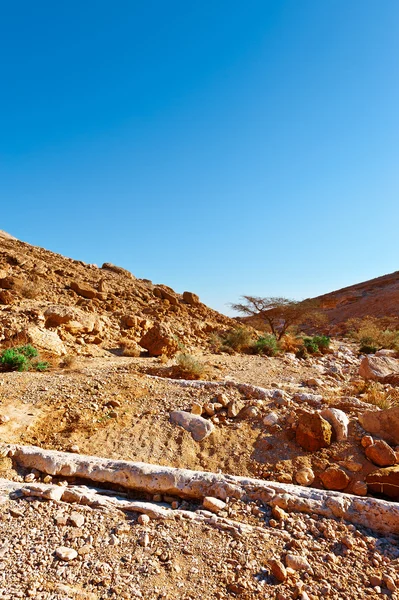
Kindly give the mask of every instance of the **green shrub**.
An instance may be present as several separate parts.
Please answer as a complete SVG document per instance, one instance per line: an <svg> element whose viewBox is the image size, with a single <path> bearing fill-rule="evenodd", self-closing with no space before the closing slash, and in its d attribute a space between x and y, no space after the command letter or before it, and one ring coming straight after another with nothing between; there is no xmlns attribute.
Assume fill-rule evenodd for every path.
<svg viewBox="0 0 399 600"><path fill-rule="evenodd" d="M275 336L270 334L266 334L266 335L259 337L255 343L254 348L256 353L265 355L270 356L274 356L278 353L279 348L277 340Z"/></svg>
<svg viewBox="0 0 399 600"><path fill-rule="evenodd" d="M329 348L331 340L329 336L323 335L317 335L312 337L313 342L317 344L319 350L325 350Z"/></svg>
<svg viewBox="0 0 399 600"><path fill-rule="evenodd" d="M30 368L30 362L26 356L18 351L16 348L10 348L2 352L0 359L0 364L5 368L9 370L26 371Z"/></svg>
<svg viewBox="0 0 399 600"><path fill-rule="evenodd" d="M49 365L49 363L45 361L38 361L32 365L35 370L42 372L48 369Z"/></svg>
<svg viewBox="0 0 399 600"><path fill-rule="evenodd" d="M40 371L44 371L49 367L49 363L38 360L32 362L31 358L37 358L39 355L38 351L32 346L30 344L4 350L0 355L0 365L6 370L17 371L21 372L30 370L31 369Z"/></svg>
<svg viewBox="0 0 399 600"><path fill-rule="evenodd" d="M317 343L311 338L308 337L303 339L304 346L306 350L309 354L313 354L318 352L319 351L319 347Z"/></svg>
<svg viewBox="0 0 399 600"><path fill-rule="evenodd" d="M246 351L251 347L252 343L252 334L247 328L243 327L236 327L225 333L222 337L222 349L226 347L238 352Z"/></svg>
<svg viewBox="0 0 399 600"><path fill-rule="evenodd" d="M29 344L21 346L15 348L15 351L21 354L22 354L29 359L33 358L38 356L39 354L36 348Z"/></svg>
<svg viewBox="0 0 399 600"><path fill-rule="evenodd" d="M317 335L312 337L305 337L303 340L303 344L306 350L310 355L315 353L322 352L328 349L330 344L330 337L323 335Z"/></svg>

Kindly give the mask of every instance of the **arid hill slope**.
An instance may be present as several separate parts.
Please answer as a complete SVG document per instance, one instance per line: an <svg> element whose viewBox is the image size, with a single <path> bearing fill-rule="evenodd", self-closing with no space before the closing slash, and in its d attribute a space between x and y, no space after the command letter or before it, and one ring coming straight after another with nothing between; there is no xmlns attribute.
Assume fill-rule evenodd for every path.
<svg viewBox="0 0 399 600"><path fill-rule="evenodd" d="M326 312L333 324L341 323L351 318L357 317L361 318L366 316L385 317L390 316L395 317L399 317L399 271L376 278L360 283L317 297L316 300L320 301L322 307Z"/></svg>
<svg viewBox="0 0 399 600"><path fill-rule="evenodd" d="M28 340L35 344L56 354L77 353L88 356L99 356L110 350L116 351L123 341L130 343L140 342L144 334L160 323L163 328L161 333L165 340L165 350L172 346L189 349L206 345L211 332L227 329L233 325L234 321L205 306L195 294L186 292L181 296L165 285L154 285L150 280L138 279L127 270L107 263L101 267L74 260L15 239L0 230L0 343L28 333Z"/></svg>

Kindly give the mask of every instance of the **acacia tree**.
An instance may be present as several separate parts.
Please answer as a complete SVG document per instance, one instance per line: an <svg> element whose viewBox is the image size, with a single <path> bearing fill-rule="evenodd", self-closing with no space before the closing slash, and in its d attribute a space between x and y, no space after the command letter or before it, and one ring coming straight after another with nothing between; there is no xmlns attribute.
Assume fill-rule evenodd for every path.
<svg viewBox="0 0 399 600"><path fill-rule="evenodd" d="M235 304L231 304L231 307L238 312L251 318L251 323L269 327L273 335L279 340L284 336L288 328L294 325L300 325L306 322L314 326L321 323L325 320L324 316L318 309L318 303L313 300L298 301L281 297L260 297L243 295L242 298L243 302Z"/></svg>

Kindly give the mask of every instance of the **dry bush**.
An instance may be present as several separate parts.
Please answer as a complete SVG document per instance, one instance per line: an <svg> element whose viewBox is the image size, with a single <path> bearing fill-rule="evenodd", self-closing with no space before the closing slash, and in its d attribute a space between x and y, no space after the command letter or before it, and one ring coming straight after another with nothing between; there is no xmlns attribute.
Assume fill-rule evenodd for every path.
<svg viewBox="0 0 399 600"><path fill-rule="evenodd" d="M368 403L376 406L383 410L385 410L399 405L399 388L393 388L386 390L383 385L377 382L372 382L367 384L367 390L362 396L362 400Z"/></svg>
<svg viewBox="0 0 399 600"><path fill-rule="evenodd" d="M303 344L302 338L296 336L288 332L281 340L279 345L282 351L288 353L296 353Z"/></svg>
<svg viewBox="0 0 399 600"><path fill-rule="evenodd" d="M191 355L186 353L180 353L176 358L176 363L175 372L181 377L187 379L200 379L206 375L207 369L207 365Z"/></svg>
<svg viewBox="0 0 399 600"><path fill-rule="evenodd" d="M66 354L63 358L60 364L61 368L72 368L76 365L77 361L77 357L76 356L71 354Z"/></svg>
<svg viewBox="0 0 399 600"><path fill-rule="evenodd" d="M387 327L387 322L385 319L373 317L366 317L362 319L349 319L346 324L347 335L356 341L360 344L360 351L366 353L374 352L379 349L384 348L399 351L399 330L394 328L396 326L394 322L391 323L392 329Z"/></svg>
<svg viewBox="0 0 399 600"><path fill-rule="evenodd" d="M138 344L135 342L131 340L123 340L120 344L122 355L128 357L139 357L141 354L141 350Z"/></svg>
<svg viewBox="0 0 399 600"><path fill-rule="evenodd" d="M252 332L245 327L241 326L242 327L236 327L228 331L222 335L222 350L224 351L228 349L239 352L246 352L250 350L253 345Z"/></svg>

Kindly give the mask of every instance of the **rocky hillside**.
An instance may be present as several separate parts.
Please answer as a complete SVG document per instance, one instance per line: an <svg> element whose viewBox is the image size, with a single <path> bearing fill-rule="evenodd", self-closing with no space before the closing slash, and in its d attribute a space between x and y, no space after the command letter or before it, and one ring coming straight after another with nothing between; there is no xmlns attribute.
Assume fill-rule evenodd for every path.
<svg viewBox="0 0 399 600"><path fill-rule="evenodd" d="M322 295L316 298L320 303L321 307L327 314L332 324L337 324L342 323L351 318L361 318L366 316L385 317L399 317L399 271L341 289L327 294Z"/></svg>
<svg viewBox="0 0 399 600"><path fill-rule="evenodd" d="M211 333L229 328L235 322L202 304L196 294L189 292L179 295L166 285L155 285L149 280L137 278L126 269L108 263L98 266L67 258L44 249L17 240L5 232L0 231L0 344L15 338L30 341L38 347L57 355L76 354L87 356L99 356L127 345L131 353L138 354L144 349L151 355L172 354L179 348L192 349L206 344Z"/></svg>

